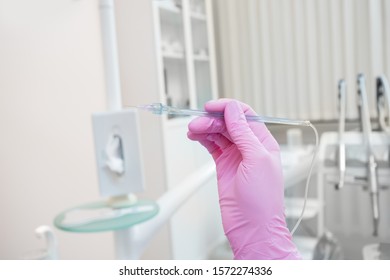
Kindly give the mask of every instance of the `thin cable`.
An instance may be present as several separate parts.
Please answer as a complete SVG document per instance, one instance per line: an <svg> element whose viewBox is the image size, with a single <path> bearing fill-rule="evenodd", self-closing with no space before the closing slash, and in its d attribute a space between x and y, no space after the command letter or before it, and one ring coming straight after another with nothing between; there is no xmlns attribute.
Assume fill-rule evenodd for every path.
<svg viewBox="0 0 390 280"><path fill-rule="evenodd" d="M291 234L293 235L297 229L303 218L307 202L309 186L312 174L312 173L315 163L318 154L319 146L319 138L317 129L311 124L310 125L310 126L313 130L315 134L315 149L313 153L313 157L311 163L308 175L306 182L304 200L304 202L301 214L293 229L291 230Z"/></svg>

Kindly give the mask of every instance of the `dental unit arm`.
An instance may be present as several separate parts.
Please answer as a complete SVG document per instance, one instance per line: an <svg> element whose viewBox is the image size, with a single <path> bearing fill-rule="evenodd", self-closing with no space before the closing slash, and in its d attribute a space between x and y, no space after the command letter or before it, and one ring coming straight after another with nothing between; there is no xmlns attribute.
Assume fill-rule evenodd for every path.
<svg viewBox="0 0 390 280"><path fill-rule="evenodd" d="M359 74L357 79L358 93L358 105L360 113L360 117L362 129L365 148L367 153L368 161L368 175L367 182L370 189L370 193L371 203L373 215L373 224L374 230L373 235L378 236L379 215L379 198L377 176L377 164L375 160L372 148L371 133L372 132L369 111L365 80L363 75Z"/></svg>
<svg viewBox="0 0 390 280"><path fill-rule="evenodd" d="M376 78L376 96L377 100L378 122L381 130L390 133L390 88L389 83L386 77L387 76L382 75Z"/></svg>
<svg viewBox="0 0 390 280"><path fill-rule="evenodd" d="M346 100L346 83L344 80L340 80L338 86L339 111L339 141L338 156L339 178L339 182L336 186L336 189L342 189L345 183L346 161L346 151L344 137L345 132Z"/></svg>

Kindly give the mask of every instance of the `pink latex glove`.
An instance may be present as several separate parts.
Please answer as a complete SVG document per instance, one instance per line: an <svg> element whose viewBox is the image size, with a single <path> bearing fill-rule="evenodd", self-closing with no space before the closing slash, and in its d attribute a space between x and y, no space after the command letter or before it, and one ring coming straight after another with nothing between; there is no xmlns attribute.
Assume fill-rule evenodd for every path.
<svg viewBox="0 0 390 280"><path fill-rule="evenodd" d="M189 124L188 137L192 140L199 141L211 154L216 164L219 199L222 217L223 228L234 254L235 259L301 259L296 247L292 241L291 235L286 224L284 212L284 188L279 145L263 123L246 121L244 114L257 115L248 105L232 100L222 98L221 100L208 102L205 106L207 112L224 112L224 119L201 117L194 120Z"/></svg>

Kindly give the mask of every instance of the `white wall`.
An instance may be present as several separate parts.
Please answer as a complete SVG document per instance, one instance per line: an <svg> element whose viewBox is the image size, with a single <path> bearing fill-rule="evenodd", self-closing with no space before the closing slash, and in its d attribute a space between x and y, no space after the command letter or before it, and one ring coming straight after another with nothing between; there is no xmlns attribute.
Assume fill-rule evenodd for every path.
<svg viewBox="0 0 390 280"><path fill-rule="evenodd" d="M104 110L106 105L104 83L98 2L94 0L75 1L71 0L16 0L10 1L0 0L0 195L1 199L0 208L1 229L0 234L0 259L14 259L22 257L28 251L43 247L43 242L36 239L33 232L36 227L42 224L52 225L53 218L61 211L69 207L95 200L99 198L94 156L91 123L91 113ZM110 259L114 257L112 233L78 234L56 231L60 244L60 257L67 259Z"/></svg>
<svg viewBox="0 0 390 280"><path fill-rule="evenodd" d="M18 0L10 1L0 0L0 198L0 219L1 223L0 242L0 259L22 259L28 252L44 247L43 242L35 237L34 229L43 224L52 225L59 241L61 259L114 259L113 233L80 234L64 232L54 228L53 221L56 215L68 208L101 199L99 195L92 134L91 117L92 112L105 111L107 105L105 91L98 0L35 0ZM116 0L119 51L124 105L142 104L155 101L158 93L151 1L141 0L136 1ZM163 148L160 120L152 115L143 114L140 119L145 171L146 191L141 197L155 200L166 190L164 161L160 154ZM149 245L143 257L149 259L172 259L171 245L172 237L167 224L158 234ZM181 237L179 241L197 238L192 247L197 258L204 258L210 243L210 224L214 224L209 213L203 211L197 222L205 225L198 236L196 232ZM207 195L206 188L190 202L190 206L198 215L198 199ZM215 203L210 206L219 214L215 187L212 191Z"/></svg>

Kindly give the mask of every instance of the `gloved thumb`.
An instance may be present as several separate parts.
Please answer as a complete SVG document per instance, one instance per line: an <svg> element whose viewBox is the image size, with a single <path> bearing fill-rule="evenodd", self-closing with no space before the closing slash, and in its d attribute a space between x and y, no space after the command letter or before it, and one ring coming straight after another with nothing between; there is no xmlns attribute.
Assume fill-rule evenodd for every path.
<svg viewBox="0 0 390 280"><path fill-rule="evenodd" d="M236 146L240 152L244 160L249 159L255 157L261 152L265 149L263 145L255 135L249 126L242 108L240 104L236 101L232 101L227 104L224 111L224 116L227 130L233 142Z"/></svg>

